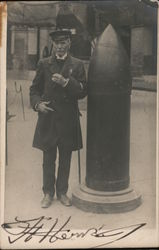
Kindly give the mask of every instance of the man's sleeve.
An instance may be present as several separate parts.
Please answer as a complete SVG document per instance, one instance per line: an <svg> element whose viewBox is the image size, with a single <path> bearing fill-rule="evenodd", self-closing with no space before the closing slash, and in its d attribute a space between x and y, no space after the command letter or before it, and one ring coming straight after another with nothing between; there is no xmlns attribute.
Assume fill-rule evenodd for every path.
<svg viewBox="0 0 159 250"><path fill-rule="evenodd" d="M75 75L74 76L70 75L69 78L67 85L65 87L66 90L69 95L74 97L78 99L80 99L84 98L87 94L87 88L86 79L86 75L83 63L81 62L80 62L77 67L77 71Z"/></svg>
<svg viewBox="0 0 159 250"><path fill-rule="evenodd" d="M33 80L32 84L30 88L30 102L32 107L36 112L36 107L35 109L36 104L38 104L41 100L41 96L43 92L44 84L44 75L42 61L40 60L37 65L37 68L35 78Z"/></svg>

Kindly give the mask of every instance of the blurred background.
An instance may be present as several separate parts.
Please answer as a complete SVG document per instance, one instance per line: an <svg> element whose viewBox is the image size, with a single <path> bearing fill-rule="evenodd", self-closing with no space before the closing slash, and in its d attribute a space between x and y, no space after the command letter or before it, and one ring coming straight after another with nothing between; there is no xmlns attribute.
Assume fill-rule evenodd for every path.
<svg viewBox="0 0 159 250"><path fill-rule="evenodd" d="M21 74L24 78L28 78L32 71L36 69L37 62L40 58L49 56L52 51L52 43L49 34L56 26L64 28L70 28L72 32L72 39L71 54L75 57L79 58L85 62L86 71L88 66L90 57L96 42L101 34L110 22L121 37L122 41L130 60L133 83L134 86L156 89L157 57L157 4L150 1L142 0L106 0L104 1L29 1L20 1L8 2L8 20L7 43L7 64L8 76L16 77L19 69L19 78Z"/></svg>

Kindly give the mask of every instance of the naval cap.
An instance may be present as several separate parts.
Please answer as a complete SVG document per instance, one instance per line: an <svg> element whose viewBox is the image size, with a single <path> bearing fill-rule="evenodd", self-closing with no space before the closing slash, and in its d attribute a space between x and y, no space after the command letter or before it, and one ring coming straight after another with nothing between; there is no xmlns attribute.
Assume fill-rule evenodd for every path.
<svg viewBox="0 0 159 250"><path fill-rule="evenodd" d="M56 28L54 31L49 34L51 37L53 41L60 41L65 40L69 38L71 38L71 31L70 29L62 28Z"/></svg>

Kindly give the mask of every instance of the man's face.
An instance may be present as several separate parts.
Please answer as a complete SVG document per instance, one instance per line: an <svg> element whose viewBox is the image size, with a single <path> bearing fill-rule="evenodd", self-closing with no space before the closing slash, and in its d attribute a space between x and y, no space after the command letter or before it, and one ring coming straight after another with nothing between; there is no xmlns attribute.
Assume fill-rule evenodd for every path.
<svg viewBox="0 0 159 250"><path fill-rule="evenodd" d="M70 48L70 43L71 45L70 38L68 38L64 40L57 40L53 41L53 49L54 53L61 57L65 55L68 51Z"/></svg>

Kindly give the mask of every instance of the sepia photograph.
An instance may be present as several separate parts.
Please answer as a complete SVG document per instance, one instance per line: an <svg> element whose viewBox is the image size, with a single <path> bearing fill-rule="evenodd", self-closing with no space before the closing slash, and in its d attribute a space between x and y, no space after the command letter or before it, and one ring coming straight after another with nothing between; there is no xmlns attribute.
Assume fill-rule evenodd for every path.
<svg viewBox="0 0 159 250"><path fill-rule="evenodd" d="M152 248L159 247L159 209L158 130L158 91L157 87L158 79L158 40L158 1L148 0L106 0L86 1L8 1L0 3L1 20L0 41L0 72L1 102L0 117L1 133L0 137L1 163L0 169L1 185L0 193L1 197L0 249L39 249L104 248Z"/></svg>

